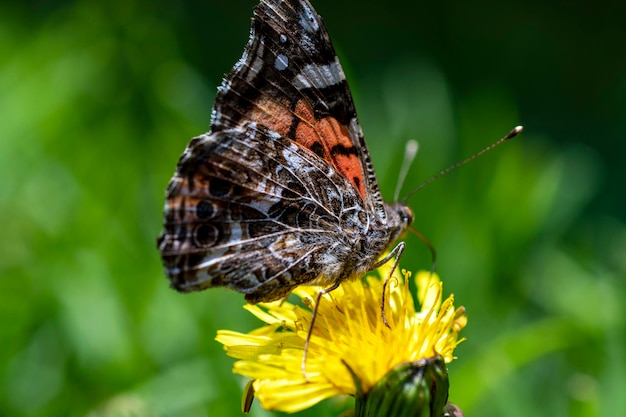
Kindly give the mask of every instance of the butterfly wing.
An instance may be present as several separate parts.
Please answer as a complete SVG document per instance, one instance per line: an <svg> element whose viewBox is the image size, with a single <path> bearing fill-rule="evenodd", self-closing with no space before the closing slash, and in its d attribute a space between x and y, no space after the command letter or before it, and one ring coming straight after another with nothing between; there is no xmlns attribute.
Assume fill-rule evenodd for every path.
<svg viewBox="0 0 626 417"><path fill-rule="evenodd" d="M302 283L326 285L363 274L371 267L403 226L396 216L387 218L386 206L382 200L345 77L322 21L307 0L262 0L255 9L249 42L242 57L220 86L213 111L211 132L193 140L181 158L167 192L164 229L158 243L166 270L174 288L185 292L216 286L226 286L244 293L249 302L268 301L282 297Z"/></svg>
<svg viewBox="0 0 626 417"><path fill-rule="evenodd" d="M219 89L213 113L212 131L231 128L246 122L256 122L267 127L284 138L298 143L332 165L338 173L345 177L362 198L366 208L384 222L386 213L371 161L357 117L352 97L343 71L322 20L307 0L262 0L255 9L249 42L242 57L227 76Z"/></svg>
<svg viewBox="0 0 626 417"><path fill-rule="evenodd" d="M164 231L157 242L173 287L180 291L193 291L216 286L227 286L245 294L249 302L269 301L282 298L298 285L315 281L319 277L324 277L319 283L334 282L349 264L355 236L364 233L365 226L358 215L360 196L350 188L349 182L331 167L297 144L283 139L277 134L255 124L249 124L201 136L192 140L181 159L167 191Z"/></svg>

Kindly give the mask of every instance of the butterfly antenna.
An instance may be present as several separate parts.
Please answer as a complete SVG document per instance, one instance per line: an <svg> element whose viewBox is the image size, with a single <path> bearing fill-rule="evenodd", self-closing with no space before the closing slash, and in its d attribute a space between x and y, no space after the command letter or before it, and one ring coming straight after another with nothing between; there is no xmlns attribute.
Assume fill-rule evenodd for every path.
<svg viewBox="0 0 626 417"><path fill-rule="evenodd" d="M523 126L516 126L505 136L499 140L462 161L455 164L445 169L427 180L411 191L402 199L401 203L405 203L409 198L420 190L441 177L473 160L503 143L519 135L523 130Z"/></svg>
<svg viewBox="0 0 626 417"><path fill-rule="evenodd" d="M393 202L398 202L399 194L406 178L410 167L417 154L419 147L418 142L414 140L410 140L406 143L404 157L398 177L397 185L394 194Z"/></svg>

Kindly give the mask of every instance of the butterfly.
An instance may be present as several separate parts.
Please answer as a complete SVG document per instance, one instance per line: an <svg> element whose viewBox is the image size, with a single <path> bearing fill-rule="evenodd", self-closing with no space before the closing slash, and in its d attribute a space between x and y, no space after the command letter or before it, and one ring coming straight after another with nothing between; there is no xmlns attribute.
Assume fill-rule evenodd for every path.
<svg viewBox="0 0 626 417"><path fill-rule="evenodd" d="M344 281L360 277L400 254L405 244L394 245L413 220L412 210L402 203L389 204L383 200L345 76L322 19L307 0L261 0L255 9L249 40L240 59L218 89L209 132L192 139L182 155L167 189L164 213L164 229L157 242L171 286L182 293L222 286L244 293L249 303L268 302L284 298L298 285L319 285L330 291Z"/></svg>

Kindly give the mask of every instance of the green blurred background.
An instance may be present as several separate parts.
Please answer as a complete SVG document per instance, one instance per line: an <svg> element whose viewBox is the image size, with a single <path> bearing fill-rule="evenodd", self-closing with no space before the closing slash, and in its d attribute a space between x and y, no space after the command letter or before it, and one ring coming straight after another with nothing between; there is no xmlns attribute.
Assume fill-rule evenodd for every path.
<svg viewBox="0 0 626 417"><path fill-rule="evenodd" d="M626 334L624 320L626 261L625 135L626 131L626 2L487 1L449 2L317 0L313 3L326 22L347 73L384 194L391 200L406 140L419 139L421 150L404 187L404 193L438 171L498 139L519 123L527 127L523 136L428 186L409 201L416 214L415 226L436 246L445 291L467 308L470 322L463 334L469 339L456 350L459 360L450 365L451 397L469 416L626 416ZM41 1L3 1L0 9L0 416L237 416L244 380L231 374L232 362L213 339L218 328L248 331L259 323L242 311L243 296L220 289L182 296L169 289L154 242L160 230L164 189L189 138L207 130L217 84L243 52L254 1ZM414 271L430 267L429 250L412 235L402 265ZM308 416L335 416L351 405L349 400L331 400L301 414ZM254 416L272 416L255 405Z"/></svg>

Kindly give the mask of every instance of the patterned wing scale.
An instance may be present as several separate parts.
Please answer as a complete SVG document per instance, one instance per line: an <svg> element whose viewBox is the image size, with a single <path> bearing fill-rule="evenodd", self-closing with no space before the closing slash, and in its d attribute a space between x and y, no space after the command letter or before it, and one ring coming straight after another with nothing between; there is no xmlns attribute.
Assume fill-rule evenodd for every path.
<svg viewBox="0 0 626 417"><path fill-rule="evenodd" d="M249 42L241 59L226 78L219 90L213 114L212 131L237 126L244 122L258 122L286 138L297 142L327 161L331 161L336 170L348 180L361 196L368 208L384 219L386 215L372 166L345 76L323 23L307 0L289 0L279 1L263 0L255 9Z"/></svg>
<svg viewBox="0 0 626 417"><path fill-rule="evenodd" d="M159 240L159 246L173 286L180 291L191 291L216 286L228 286L246 294L246 299L252 302L275 300L285 296L297 285L315 280L321 274L318 265L324 265L323 258L329 250L342 262L349 263L347 256L352 249L351 240L365 232L363 223L345 213L354 214L360 197L351 191L349 183L332 168L294 143L279 140L277 134L249 125L200 136L192 141L179 163L177 173L168 186L165 214L165 230ZM341 271L326 270L323 274L331 283Z"/></svg>

